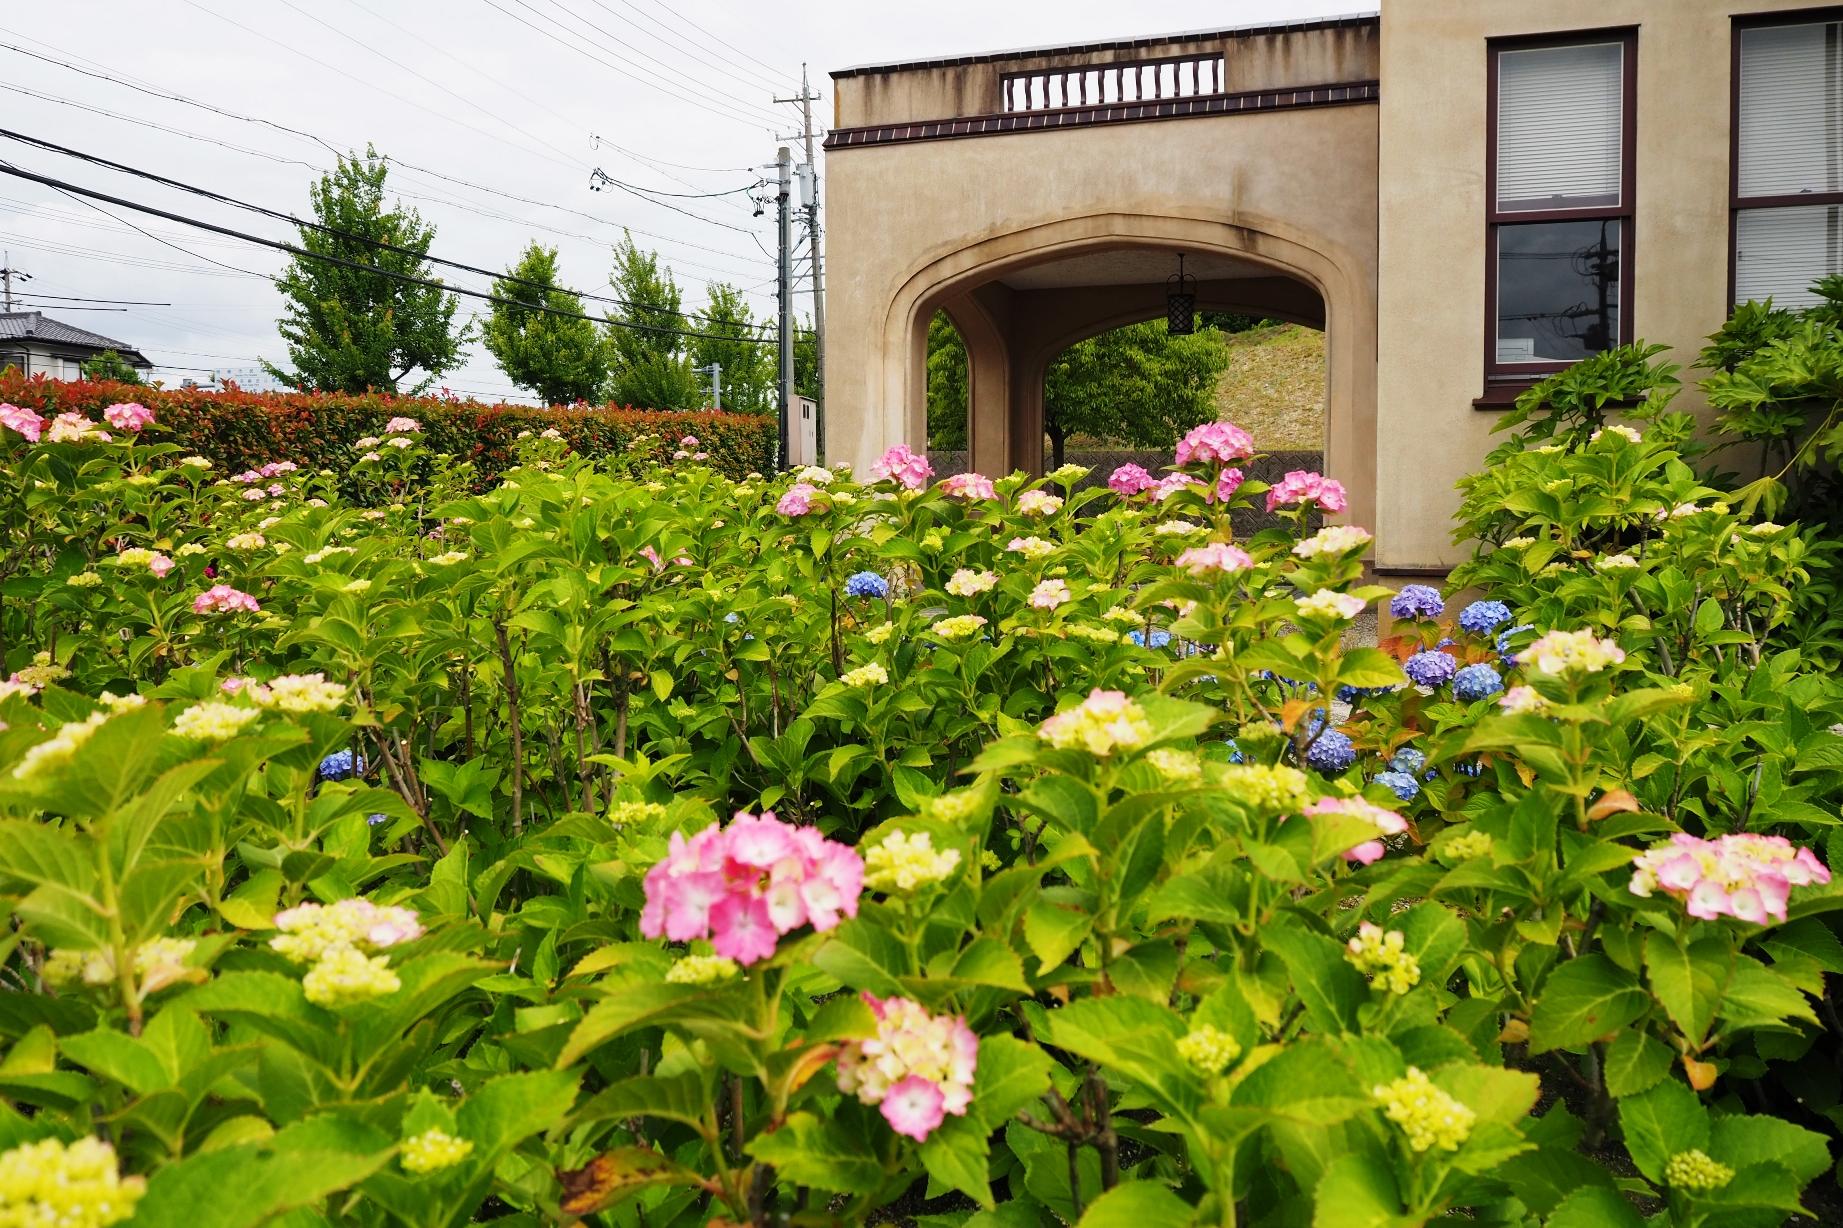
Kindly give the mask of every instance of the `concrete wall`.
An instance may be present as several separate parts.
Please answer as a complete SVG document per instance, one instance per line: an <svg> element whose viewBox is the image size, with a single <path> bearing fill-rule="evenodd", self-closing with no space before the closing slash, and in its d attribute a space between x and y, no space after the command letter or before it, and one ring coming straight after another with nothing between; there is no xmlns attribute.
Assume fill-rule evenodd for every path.
<svg viewBox="0 0 1843 1228"><path fill-rule="evenodd" d="M936 308L948 308L967 343L975 405L1000 406L972 423L975 462L990 471L1036 462L1040 438L1041 370L1059 349L1104 327L1162 314L1162 283L1149 299L1124 286L1101 292L1015 295L999 282L1008 270L1088 251L1147 248L1159 284L1180 250L1238 255L1262 265L1256 281L1289 278L1311 289L1292 316L1324 320L1328 341L1328 469L1352 489L1351 518L1367 524L1373 511L1377 106L1359 103L832 149L828 161L828 250L827 457L865 466L891 443L925 441L925 326ZM1373 41L1339 30L1286 37L1336 36L1355 49L1342 67L1313 51L1298 54L1316 83L1374 76ZM909 88L854 76L835 81L842 114L860 120ZM931 106L949 106L956 94L916 86ZM1258 62L1269 66L1284 58L1270 47ZM929 79L945 69L891 74Z"/></svg>
<svg viewBox="0 0 1843 1228"><path fill-rule="evenodd" d="M1008 55L891 71L871 70L835 76L835 127L861 127L1000 113L1002 76L1051 69L1091 68L1149 57L1161 58L1223 52L1226 92L1236 92L1375 79L1379 68L1379 48L1374 22L1291 31L1255 32L1159 42L1156 46L1115 46L1070 53Z"/></svg>
<svg viewBox="0 0 1843 1228"><path fill-rule="evenodd" d="M1414 0L1389 0L1382 26L1379 227L1381 281L1377 427L1377 564L1383 569L1452 564L1465 555L1448 537L1454 485L1490 449L1497 412L1472 408L1484 381L1487 38L1637 27L1636 170L1632 320L1634 338L1672 346L1671 360L1688 367L1701 343L1728 315L1731 18L1798 7L1794 0ZM1690 387L1675 404L1696 413L1706 408Z"/></svg>

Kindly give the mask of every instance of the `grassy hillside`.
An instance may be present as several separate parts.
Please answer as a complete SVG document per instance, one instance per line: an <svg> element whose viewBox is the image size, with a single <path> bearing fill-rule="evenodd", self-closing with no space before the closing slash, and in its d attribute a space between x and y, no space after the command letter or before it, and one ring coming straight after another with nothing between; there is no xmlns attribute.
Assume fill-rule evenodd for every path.
<svg viewBox="0 0 1843 1228"><path fill-rule="evenodd" d="M1323 447L1325 379L1324 334L1298 325L1283 324L1226 336L1231 362L1219 381L1217 399L1221 417L1237 422L1251 432L1261 450L1309 450Z"/></svg>

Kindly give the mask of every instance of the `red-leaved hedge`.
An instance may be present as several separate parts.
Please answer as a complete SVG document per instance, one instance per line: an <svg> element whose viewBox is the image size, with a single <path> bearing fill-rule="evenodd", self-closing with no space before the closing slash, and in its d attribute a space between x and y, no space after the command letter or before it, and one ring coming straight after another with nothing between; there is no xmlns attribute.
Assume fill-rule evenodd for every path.
<svg viewBox="0 0 1843 1228"><path fill-rule="evenodd" d="M659 411L617 407L549 408L382 394L265 393L154 388L106 381L64 382L20 375L15 367L0 373L0 402L26 407L46 416L73 410L99 421L106 406L127 400L148 406L167 430L151 437L209 458L231 473L281 459L316 468L347 469L357 455L352 443L363 436L381 434L387 420L398 415L417 419L428 447L472 462L481 480L489 480L515 463L514 439L522 430L558 429L576 452L593 456L621 453L642 433L674 441L687 434L696 436L711 465L734 477L770 470L777 430L773 417L714 411Z"/></svg>

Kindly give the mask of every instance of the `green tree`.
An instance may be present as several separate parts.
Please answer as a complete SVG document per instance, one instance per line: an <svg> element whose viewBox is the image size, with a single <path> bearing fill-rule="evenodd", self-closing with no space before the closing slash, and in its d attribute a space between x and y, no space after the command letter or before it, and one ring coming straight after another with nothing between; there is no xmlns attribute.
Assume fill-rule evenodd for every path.
<svg viewBox="0 0 1843 1228"><path fill-rule="evenodd" d="M494 281L493 293L505 302L495 303L483 329L484 344L514 385L530 390L550 405L568 404L597 398L608 375L608 344L595 322L534 310L534 306L581 315L584 310L579 296L557 287L557 251L531 242L505 278Z"/></svg>
<svg viewBox="0 0 1843 1228"><path fill-rule="evenodd" d="M84 379L94 381L111 381L138 385L143 383L138 370L112 349L103 351L80 364L80 369Z"/></svg>
<svg viewBox="0 0 1843 1228"><path fill-rule="evenodd" d="M963 341L944 312L937 312L931 319L928 333L927 390L929 445L934 448L951 450L965 448L967 443L968 377L967 357Z"/></svg>
<svg viewBox="0 0 1843 1228"><path fill-rule="evenodd" d="M1118 328L1075 344L1050 364L1045 381L1045 432L1051 444L1051 466L1063 464L1068 438L1079 435L1142 447L1169 447L1189 428L1216 416L1216 384L1230 357L1218 331L1208 327L1190 336L1169 336L1162 320ZM968 372L964 344L943 312L930 321L928 344L928 416L930 445L940 448L966 447Z"/></svg>
<svg viewBox="0 0 1843 1228"><path fill-rule="evenodd" d="M611 285L619 302L610 314L607 333L610 356L609 398L619 404L658 409L685 409L698 407L707 398L684 345L686 322L681 309L682 295L669 268L661 268L656 252L641 252L628 234L615 249Z"/></svg>
<svg viewBox="0 0 1843 1228"><path fill-rule="evenodd" d="M361 393L367 390L419 393L461 362L470 327L456 324L457 298L442 289L399 280L403 275L436 281L426 257L436 231L413 210L384 202L387 161L369 147L364 156L341 157L335 170L321 178L309 192L314 220L338 234L301 226L297 244L311 254L368 266L361 269L329 260L297 255L276 283L288 302L277 328L287 345L293 372L263 363L271 375L292 385L325 391ZM398 385L416 370L425 375L407 390ZM406 250L393 252L371 244L384 243Z"/></svg>
<svg viewBox="0 0 1843 1228"><path fill-rule="evenodd" d="M1045 381L1044 428L1051 445L1050 467L1062 465L1068 438L1077 434L1145 447L1168 447L1193 426L1216 417L1216 384L1229 359L1220 334L1211 327L1186 336L1170 336L1162 319L1119 328L1075 344L1050 364Z"/></svg>
<svg viewBox="0 0 1843 1228"><path fill-rule="evenodd" d="M723 408L742 412L774 412L778 402L776 386L777 352L775 345L762 343L773 340L773 332L762 329L740 291L724 283L711 283L707 308L702 316L692 322L692 331L718 336L689 338L690 362L694 368L707 368L713 363L720 364ZM707 383L708 376L700 374L698 378Z"/></svg>

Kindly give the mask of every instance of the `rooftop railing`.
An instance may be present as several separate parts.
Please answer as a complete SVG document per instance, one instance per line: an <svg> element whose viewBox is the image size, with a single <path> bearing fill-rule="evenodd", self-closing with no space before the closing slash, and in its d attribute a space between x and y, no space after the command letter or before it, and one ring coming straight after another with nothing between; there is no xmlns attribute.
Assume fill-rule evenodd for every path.
<svg viewBox="0 0 1843 1228"><path fill-rule="evenodd" d="M1123 61L1078 68L1052 68L1005 74L1000 79L1003 113L1040 111L1138 101L1158 101L1215 95L1225 92L1224 59L1221 51L1183 56Z"/></svg>

